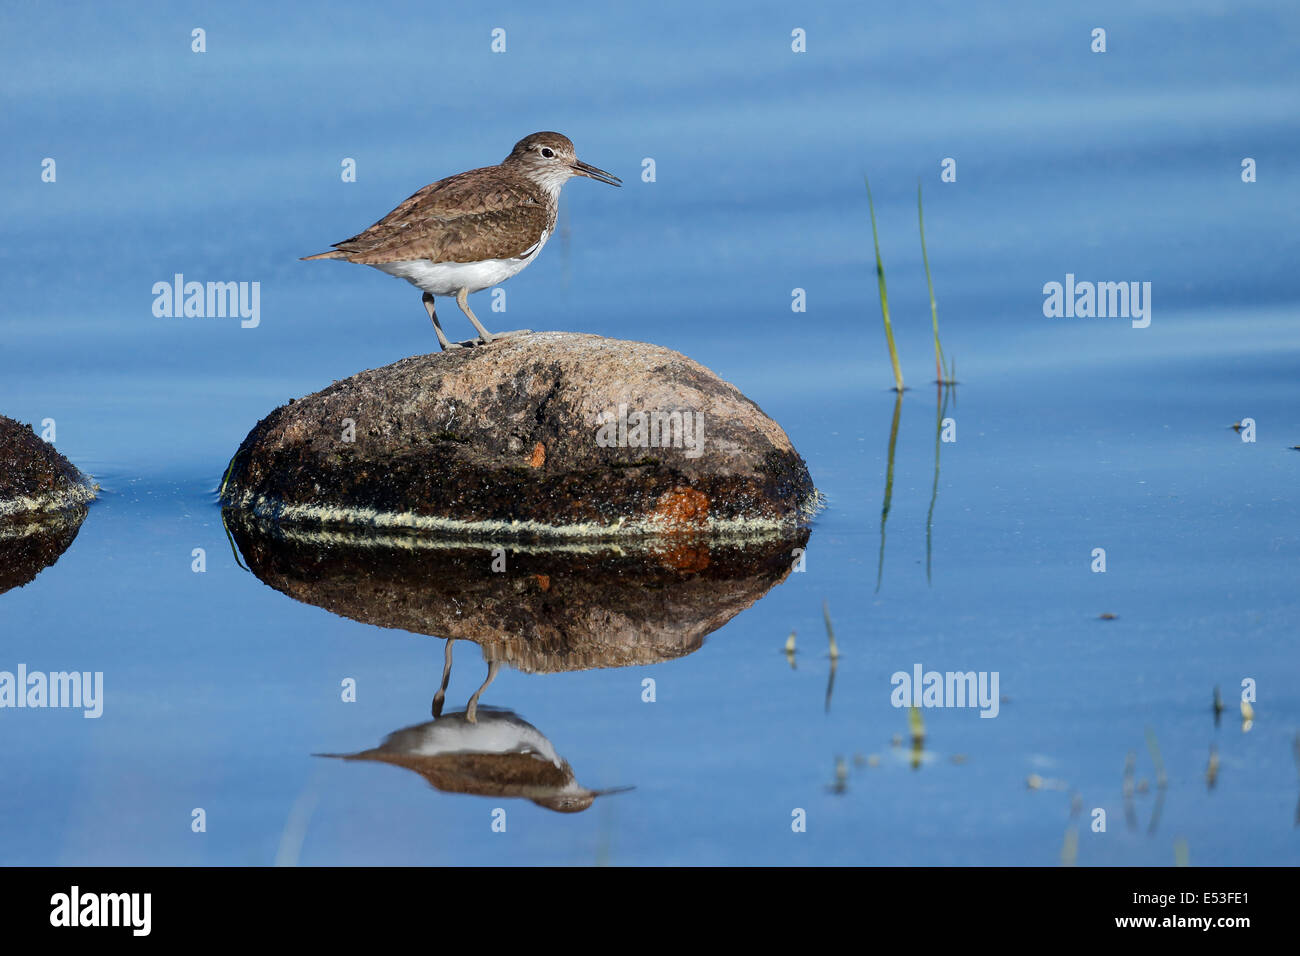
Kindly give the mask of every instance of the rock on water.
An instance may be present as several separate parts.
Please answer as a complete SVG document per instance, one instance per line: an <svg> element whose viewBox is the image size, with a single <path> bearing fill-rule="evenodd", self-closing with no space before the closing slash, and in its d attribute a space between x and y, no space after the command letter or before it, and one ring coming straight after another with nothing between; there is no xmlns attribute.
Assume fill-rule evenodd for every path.
<svg viewBox="0 0 1300 956"><path fill-rule="evenodd" d="M677 352L651 345L581 334L552 332L521 335L484 347L417 356L354 376L274 411L251 431L230 463L221 491L222 503L274 520L416 528L490 536L611 536L687 530L748 536L790 531L807 525L820 501L806 466L781 428L733 386Z"/></svg>
<svg viewBox="0 0 1300 956"><path fill-rule="evenodd" d="M35 434L30 427L0 414L0 521L75 508L94 499L94 484L55 449Z"/></svg>

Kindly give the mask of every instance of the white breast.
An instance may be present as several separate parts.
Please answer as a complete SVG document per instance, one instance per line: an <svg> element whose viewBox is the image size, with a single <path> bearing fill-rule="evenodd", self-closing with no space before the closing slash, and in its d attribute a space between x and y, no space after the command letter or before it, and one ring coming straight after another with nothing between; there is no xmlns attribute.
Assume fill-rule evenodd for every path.
<svg viewBox="0 0 1300 956"><path fill-rule="evenodd" d="M427 260L399 261L375 264L374 267L391 275L405 279L425 292L440 296L455 296L463 287L472 293L500 284L522 270L539 255L549 236L547 230L536 245L526 255L514 258L494 259L468 263L448 262L434 262Z"/></svg>
<svg viewBox="0 0 1300 956"><path fill-rule="evenodd" d="M560 767L563 762L552 743L535 728L515 715L479 708L476 723L470 723L463 713L447 714L435 721L402 730L389 735L380 748L383 752L431 756L458 754L487 754L532 753Z"/></svg>

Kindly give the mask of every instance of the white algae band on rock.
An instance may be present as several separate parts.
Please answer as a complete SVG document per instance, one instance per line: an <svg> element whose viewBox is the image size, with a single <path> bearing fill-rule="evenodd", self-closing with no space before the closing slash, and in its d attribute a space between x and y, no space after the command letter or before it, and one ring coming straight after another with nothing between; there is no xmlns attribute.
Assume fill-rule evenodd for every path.
<svg viewBox="0 0 1300 956"><path fill-rule="evenodd" d="M84 505L94 498L94 484L54 448L35 434L30 427L0 414L0 521L19 519L72 509Z"/></svg>
<svg viewBox="0 0 1300 956"><path fill-rule="evenodd" d="M274 520L416 528L480 535L604 537L686 530L747 536L786 533L807 525L819 502L809 472L782 429L733 386L677 352L651 345L572 333L539 333L514 336L488 346L417 356L352 377L276 410L252 429L231 462L221 488L222 503Z"/></svg>

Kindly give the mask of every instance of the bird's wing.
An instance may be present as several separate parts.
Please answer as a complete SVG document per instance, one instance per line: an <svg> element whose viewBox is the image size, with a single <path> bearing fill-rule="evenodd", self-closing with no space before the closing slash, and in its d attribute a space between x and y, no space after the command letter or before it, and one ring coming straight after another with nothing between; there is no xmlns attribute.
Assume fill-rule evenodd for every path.
<svg viewBox="0 0 1300 956"><path fill-rule="evenodd" d="M534 245L538 234L551 226L546 198L535 186L485 170L477 170L448 178L422 188L365 231L333 246L348 261L364 264L417 260L440 262L472 262L486 259L518 257Z"/></svg>

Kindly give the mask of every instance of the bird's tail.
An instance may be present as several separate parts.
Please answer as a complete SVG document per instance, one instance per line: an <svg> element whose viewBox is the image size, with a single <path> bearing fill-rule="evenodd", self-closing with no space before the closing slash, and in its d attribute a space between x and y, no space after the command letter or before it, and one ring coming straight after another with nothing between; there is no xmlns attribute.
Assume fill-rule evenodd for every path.
<svg viewBox="0 0 1300 956"><path fill-rule="evenodd" d="M307 261L323 259L335 259L344 258L345 254L338 250L331 250L331 251L304 257L300 257L300 261Z"/></svg>

